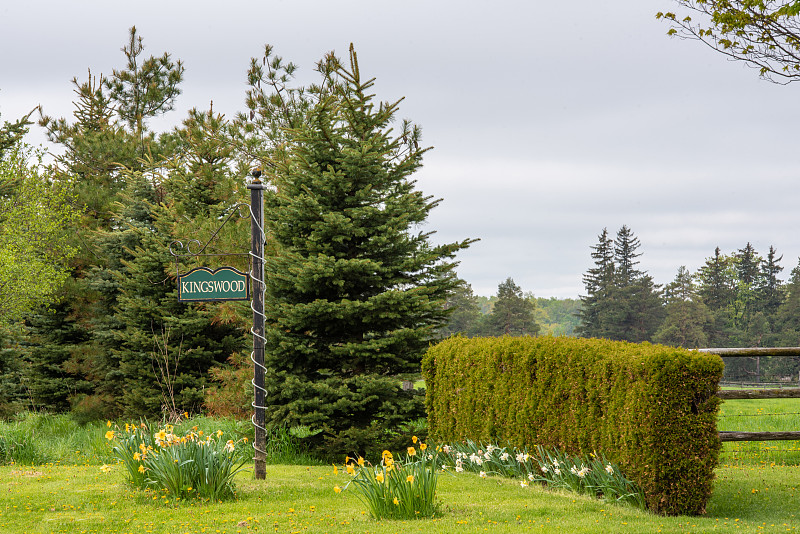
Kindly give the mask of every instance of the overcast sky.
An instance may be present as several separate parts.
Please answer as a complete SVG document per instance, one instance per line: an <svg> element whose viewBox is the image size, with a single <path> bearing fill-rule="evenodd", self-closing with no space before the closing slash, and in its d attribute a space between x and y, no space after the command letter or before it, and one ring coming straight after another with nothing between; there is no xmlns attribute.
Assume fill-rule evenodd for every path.
<svg viewBox="0 0 800 534"><path fill-rule="evenodd" d="M167 52L184 61L187 72L176 110L152 126L163 130L180 123L189 108L214 109L230 117L243 106L249 58L262 56L265 43L301 67L300 80L313 81L313 64L331 49L345 57L350 41L357 49L362 75L377 77L375 92L382 101L405 97L399 115L422 125L425 144L434 146L417 177L420 190L444 200L430 215L428 227L440 242L477 238L482 240L460 254L459 273L479 295L494 295L498 284L510 275L523 290L545 297L576 297L584 292L581 275L591 266L590 249L605 226L613 236L624 223L641 239L641 266L661 284L670 282L682 264L694 272L718 246L727 254L751 242L764 257L772 244L783 257L784 279L797 264L800 248L797 126L800 122L799 86L778 86L759 79L756 71L696 43L666 37L667 25L655 19L656 12L677 9L672 0L575 0L569 3L522 0L468 1L409 0L390 2L376 0L152 1L122 2L66 0L30 0L0 3L0 112L3 120L14 120L40 103L48 116L72 115L72 77L85 80L88 72L108 74L124 65L122 51L130 25L137 26L149 56ZM27 141L47 145L37 126Z"/></svg>

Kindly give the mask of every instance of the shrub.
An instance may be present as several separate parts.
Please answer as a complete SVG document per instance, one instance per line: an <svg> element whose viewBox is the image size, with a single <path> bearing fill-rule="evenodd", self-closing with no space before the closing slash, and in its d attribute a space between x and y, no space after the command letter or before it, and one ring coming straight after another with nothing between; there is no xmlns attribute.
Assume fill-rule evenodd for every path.
<svg viewBox="0 0 800 534"><path fill-rule="evenodd" d="M426 381L429 430L433 438L447 443L467 439L484 442L505 443L530 450L539 445L575 456L601 450L645 491L647 507L656 512L670 514L702 514L712 489L713 472L721 444L715 426L719 402L716 392L723 367L720 357L670 347L603 340L546 337L530 338L461 338L457 336L430 348L422 364Z"/></svg>

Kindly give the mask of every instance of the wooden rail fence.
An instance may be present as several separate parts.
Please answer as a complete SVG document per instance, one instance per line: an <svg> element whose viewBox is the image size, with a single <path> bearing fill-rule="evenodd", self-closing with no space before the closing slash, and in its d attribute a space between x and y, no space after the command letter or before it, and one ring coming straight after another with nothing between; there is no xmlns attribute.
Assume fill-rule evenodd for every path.
<svg viewBox="0 0 800 534"><path fill-rule="evenodd" d="M716 348L698 349L699 352L715 354L725 357L796 356L800 356L800 347L782 347L780 348ZM722 400L733 399L763 399L786 398L800 398L800 388L782 388L778 389L738 390L719 390L718 395ZM800 440L800 431L768 432L748 432L724 431L719 433L721 441L765 441L788 440Z"/></svg>

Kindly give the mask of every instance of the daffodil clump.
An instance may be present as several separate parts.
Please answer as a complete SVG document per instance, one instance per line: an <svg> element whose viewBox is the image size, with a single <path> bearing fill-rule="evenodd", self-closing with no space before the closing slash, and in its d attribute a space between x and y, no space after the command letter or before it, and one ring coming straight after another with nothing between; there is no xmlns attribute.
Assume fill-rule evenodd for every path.
<svg viewBox="0 0 800 534"><path fill-rule="evenodd" d="M602 454L592 453L587 457L569 455L555 450L548 450L538 446L535 454L531 454L526 450L478 444L469 441L463 444L442 446L444 469L456 472L471 471L486 479L489 474L520 479L521 487L526 488L532 483L538 483L554 488L565 489L583 494L588 494L609 501L631 504L641 508L645 508L644 492L633 482L627 479L620 471L619 467L607 461Z"/></svg>
<svg viewBox="0 0 800 534"><path fill-rule="evenodd" d="M426 444L413 437L413 446L408 447L404 459L400 455L394 456L388 449L383 452L380 464L372 465L361 457L356 458L346 457L343 469L351 478L341 489L338 485L333 490L338 493L353 483L361 499L366 505L371 516L376 519L410 519L432 517L438 514L439 507L435 499L439 465L438 451L430 451ZM334 465L334 472L338 473L339 469Z"/></svg>
<svg viewBox="0 0 800 534"><path fill-rule="evenodd" d="M163 490L178 499L197 498L212 500L231 498L236 494L232 478L243 468L248 459L244 451L246 438L236 441L226 438L221 430L207 435L196 427L180 437L173 433L174 427L168 424L156 430L151 429L146 422L138 424L125 424L124 431L120 428L106 432L106 438L113 443L114 454L125 467L130 482L136 487L143 489Z"/></svg>

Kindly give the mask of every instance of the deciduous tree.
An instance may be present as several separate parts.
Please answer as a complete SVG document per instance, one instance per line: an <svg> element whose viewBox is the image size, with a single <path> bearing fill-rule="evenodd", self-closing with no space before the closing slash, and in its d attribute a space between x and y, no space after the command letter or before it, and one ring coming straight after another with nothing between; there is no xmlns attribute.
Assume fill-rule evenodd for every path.
<svg viewBox="0 0 800 534"><path fill-rule="evenodd" d="M743 61L759 70L760 76L771 81L784 84L800 80L800 2L793 0L675 0L684 12L659 12L656 17L667 21L672 26L667 33L681 38L697 40L730 58Z"/></svg>

